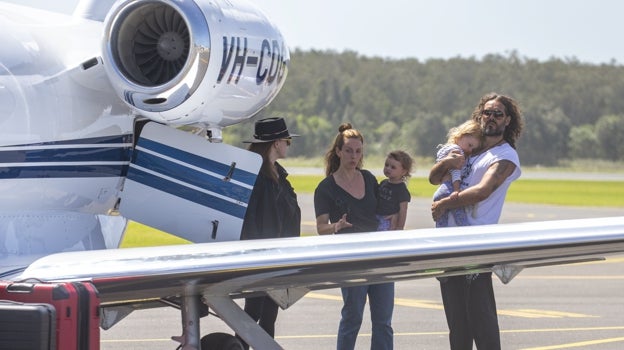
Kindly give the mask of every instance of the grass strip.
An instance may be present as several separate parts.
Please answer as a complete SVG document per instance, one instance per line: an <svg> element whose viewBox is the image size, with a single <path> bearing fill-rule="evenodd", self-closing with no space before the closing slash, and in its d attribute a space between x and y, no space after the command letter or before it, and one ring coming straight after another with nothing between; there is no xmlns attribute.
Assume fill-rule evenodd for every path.
<svg viewBox="0 0 624 350"><path fill-rule="evenodd" d="M588 181L519 179L512 184L508 192L506 200L510 202L574 206L607 207L624 207L624 182L614 181ZM141 224L131 221L128 225L121 247L155 246L166 245L185 244L189 243L188 241ZM325 177L321 175L289 175L289 179L297 194L312 194L317 185ZM413 197L420 197L431 198L436 188L424 178L411 178L408 184L408 188Z"/></svg>
<svg viewBox="0 0 624 350"><path fill-rule="evenodd" d="M624 207L624 182L618 181L590 181L568 180L519 179L510 186L506 200L510 202L559 205L570 206L615 207ZM296 192L302 194L311 194L324 176L320 175L292 175L288 177ZM412 196L425 198L432 197L437 187L430 184L426 178L411 178L408 184L408 188Z"/></svg>

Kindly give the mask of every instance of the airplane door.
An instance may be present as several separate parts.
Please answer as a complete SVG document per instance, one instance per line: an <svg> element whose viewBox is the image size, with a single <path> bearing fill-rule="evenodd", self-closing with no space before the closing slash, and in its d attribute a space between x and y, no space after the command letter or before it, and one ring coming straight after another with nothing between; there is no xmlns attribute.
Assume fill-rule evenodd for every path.
<svg viewBox="0 0 624 350"><path fill-rule="evenodd" d="M121 195L119 210L121 214L127 218L183 238L195 243L239 240L243 220L251 192L263 159L258 154L222 143L211 143L200 136L155 123L147 123L143 129L137 143Z"/></svg>

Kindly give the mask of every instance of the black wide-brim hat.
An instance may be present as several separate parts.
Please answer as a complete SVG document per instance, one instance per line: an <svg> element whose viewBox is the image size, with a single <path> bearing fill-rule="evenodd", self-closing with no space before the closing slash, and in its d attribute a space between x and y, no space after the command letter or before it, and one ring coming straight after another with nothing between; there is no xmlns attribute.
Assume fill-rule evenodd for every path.
<svg viewBox="0 0 624 350"><path fill-rule="evenodd" d="M255 126L255 131L253 137L253 139L244 141L242 142L247 143L261 143L274 141L280 139L289 139L300 135L294 134L290 134L286 126L284 119L280 117L273 117L256 121Z"/></svg>

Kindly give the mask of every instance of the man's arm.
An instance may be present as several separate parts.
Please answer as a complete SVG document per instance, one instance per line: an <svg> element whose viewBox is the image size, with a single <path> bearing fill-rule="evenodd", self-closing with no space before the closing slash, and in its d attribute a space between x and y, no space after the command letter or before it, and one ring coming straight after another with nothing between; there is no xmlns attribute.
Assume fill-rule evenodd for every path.
<svg viewBox="0 0 624 350"><path fill-rule="evenodd" d="M460 169L464 166L465 159L461 152L453 150L449 154L436 163L434 165L430 171L429 178L429 182L433 185L438 185L442 183L443 179L450 169Z"/></svg>
<svg viewBox="0 0 624 350"><path fill-rule="evenodd" d="M448 197L433 203L431 208L433 220L437 220L447 210L470 205L480 202L488 198L514 171L516 166L513 162L506 160L502 160L491 165L488 169L479 183L463 190L453 200Z"/></svg>

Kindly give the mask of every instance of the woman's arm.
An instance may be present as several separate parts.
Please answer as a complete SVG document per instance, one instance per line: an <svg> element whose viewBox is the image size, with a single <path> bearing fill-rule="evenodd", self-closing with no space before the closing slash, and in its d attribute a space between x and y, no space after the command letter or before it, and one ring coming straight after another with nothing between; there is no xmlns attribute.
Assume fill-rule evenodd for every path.
<svg viewBox="0 0 624 350"><path fill-rule="evenodd" d="M346 219L347 215L345 213L340 220L334 223L329 223L329 214L322 214L317 217L316 220L317 233L320 235L334 234L344 228L351 227L353 224L348 223Z"/></svg>

